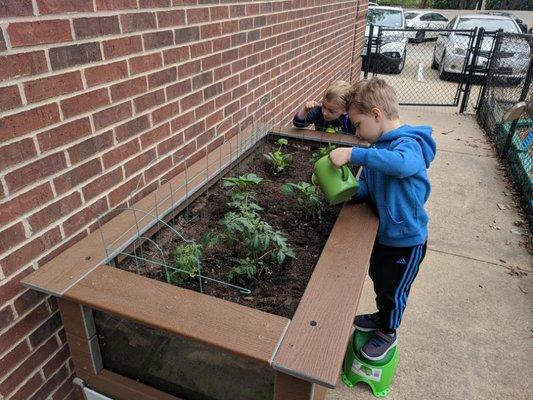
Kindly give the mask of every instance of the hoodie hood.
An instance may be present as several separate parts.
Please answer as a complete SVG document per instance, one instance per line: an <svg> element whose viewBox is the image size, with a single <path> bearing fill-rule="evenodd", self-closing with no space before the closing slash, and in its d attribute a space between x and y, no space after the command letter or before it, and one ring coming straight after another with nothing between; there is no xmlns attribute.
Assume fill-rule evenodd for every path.
<svg viewBox="0 0 533 400"><path fill-rule="evenodd" d="M390 143L402 137L408 137L417 141L421 148L426 166L427 169L433 160L434 160L436 152L436 144L432 136L432 128L429 126L417 126L403 125L398 128L388 132L382 135L376 144L386 143Z"/></svg>

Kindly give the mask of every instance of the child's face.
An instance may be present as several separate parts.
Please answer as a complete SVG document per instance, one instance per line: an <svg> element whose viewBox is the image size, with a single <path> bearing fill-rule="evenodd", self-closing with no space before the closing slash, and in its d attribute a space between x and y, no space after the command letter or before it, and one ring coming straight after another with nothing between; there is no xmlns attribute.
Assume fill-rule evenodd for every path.
<svg viewBox="0 0 533 400"><path fill-rule="evenodd" d="M323 97L321 108L323 116L326 121L332 121L342 116L344 112L344 105L343 105L336 101L330 101Z"/></svg>
<svg viewBox="0 0 533 400"><path fill-rule="evenodd" d="M374 108L371 111L371 115L361 113L354 106L350 106L348 112L350 120L356 128L356 132L359 137L371 143L375 142L379 139L383 132L382 126L383 116L381 110Z"/></svg>

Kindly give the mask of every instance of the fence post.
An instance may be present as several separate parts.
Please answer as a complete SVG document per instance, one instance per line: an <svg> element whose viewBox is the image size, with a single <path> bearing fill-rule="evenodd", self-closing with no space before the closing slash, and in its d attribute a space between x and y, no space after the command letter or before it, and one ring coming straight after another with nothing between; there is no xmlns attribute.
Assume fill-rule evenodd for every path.
<svg viewBox="0 0 533 400"><path fill-rule="evenodd" d="M372 44L373 36L374 26L375 25L371 24L369 30L369 35L367 45L366 54L366 58L364 74L364 79L367 79L370 66L370 61Z"/></svg>
<svg viewBox="0 0 533 400"><path fill-rule="evenodd" d="M530 56L530 61L528 70L522 91L518 102L524 101L527 97L531 83L533 72L533 60ZM511 123L504 147L502 151L502 158L507 158L508 153L512 142L512 138L515 132L518 122L518 118Z"/></svg>
<svg viewBox="0 0 533 400"><path fill-rule="evenodd" d="M488 67L485 81L483 83L481 93L480 93L476 107L476 115L479 115L482 101L483 102L486 95L487 89L491 80L492 76L492 70L495 64L495 60L500 51L502 38L501 32L498 32L496 36L495 42L493 48Z"/></svg>
<svg viewBox="0 0 533 400"><path fill-rule="evenodd" d="M460 113L464 113L467 106L470 92L472 85L472 80L475 70L477 60L481 46L481 41L482 43L484 32L483 28L478 29L476 26L474 33L476 39L474 48L472 54L472 59L470 67L467 76L466 84L460 109ZM468 58L466 62L468 65ZM468 51L467 54L468 57Z"/></svg>

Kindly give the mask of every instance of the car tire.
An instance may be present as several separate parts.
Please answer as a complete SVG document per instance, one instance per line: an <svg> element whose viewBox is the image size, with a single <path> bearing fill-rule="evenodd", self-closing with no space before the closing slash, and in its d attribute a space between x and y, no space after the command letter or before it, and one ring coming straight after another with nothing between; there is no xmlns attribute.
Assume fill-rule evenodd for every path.
<svg viewBox="0 0 533 400"><path fill-rule="evenodd" d="M391 66L391 73L395 74L399 74L402 72L405 65L406 57L406 49L404 49L404 51L401 61L396 64Z"/></svg>
<svg viewBox="0 0 533 400"><path fill-rule="evenodd" d="M449 73L445 72L444 67L445 55L445 51L444 53L438 68L439 74L439 78L442 80L449 80L450 78L450 77Z"/></svg>
<svg viewBox="0 0 533 400"><path fill-rule="evenodd" d="M414 41L417 43L421 43L425 41L425 31L423 30L418 30L416 33L416 35Z"/></svg>

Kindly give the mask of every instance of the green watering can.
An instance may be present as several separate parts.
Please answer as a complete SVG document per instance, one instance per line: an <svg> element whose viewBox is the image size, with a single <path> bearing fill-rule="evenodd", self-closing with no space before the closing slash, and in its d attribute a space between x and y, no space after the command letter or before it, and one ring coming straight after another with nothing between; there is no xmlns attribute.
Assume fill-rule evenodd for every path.
<svg viewBox="0 0 533 400"><path fill-rule="evenodd" d="M359 186L358 182L349 168L345 165L339 168L332 164L328 156L324 156L314 163L314 172L312 176L312 183L316 186L320 187L331 205L339 204L349 199L357 193Z"/></svg>

